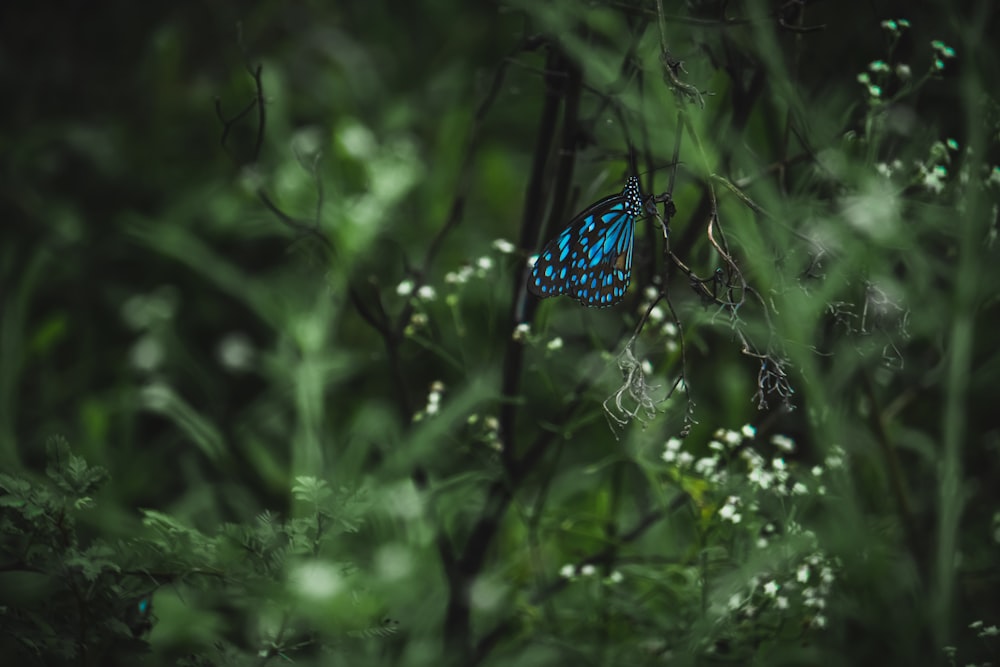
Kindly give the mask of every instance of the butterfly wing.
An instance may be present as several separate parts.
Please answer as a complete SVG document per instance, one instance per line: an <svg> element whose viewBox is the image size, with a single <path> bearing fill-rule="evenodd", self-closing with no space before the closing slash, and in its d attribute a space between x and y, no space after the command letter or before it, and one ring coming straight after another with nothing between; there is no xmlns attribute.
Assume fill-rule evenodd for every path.
<svg viewBox="0 0 1000 667"><path fill-rule="evenodd" d="M576 216L566 228L543 248L532 270L528 283L528 290L540 298L566 294L586 306L606 307L618 303L624 296L630 281L635 220L642 207L638 179L630 177L621 193L598 201Z"/></svg>

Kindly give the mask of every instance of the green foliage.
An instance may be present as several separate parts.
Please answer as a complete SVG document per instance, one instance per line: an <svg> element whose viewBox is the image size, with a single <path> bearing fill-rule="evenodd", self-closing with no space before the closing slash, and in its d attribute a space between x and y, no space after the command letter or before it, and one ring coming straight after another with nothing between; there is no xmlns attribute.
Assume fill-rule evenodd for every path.
<svg viewBox="0 0 1000 667"><path fill-rule="evenodd" d="M331 544L340 534L357 532L367 511L364 491L342 489L337 495L317 478L299 477L292 494L310 506L310 511L295 519L281 520L266 511L249 525L228 524L212 535L202 532L163 512L143 510L143 525L148 529L142 536L120 541L91 536L80 524L82 514L97 511L91 495L108 479L107 471L73 454L64 438L49 439L47 482L0 474L0 525L4 536L2 556L6 595L1 611L4 628L4 654L19 664L120 664L147 660L151 643L184 664L243 664L269 653L277 655L318 645L317 623L341 641L383 639L395 634L398 622L379 616L378 604L357 583L354 565L330 561ZM220 639L215 633L251 613L259 625L253 646ZM327 636L325 650L332 655L346 650ZM302 601L314 601L319 596L324 602L304 612ZM189 626L192 617L200 621L197 627ZM265 600L278 607L266 609Z"/></svg>
<svg viewBox="0 0 1000 667"><path fill-rule="evenodd" d="M73 455L65 439L54 437L47 442L46 480L34 480L10 474L0 474L0 531L3 535L1 555L4 597L0 613L4 629L2 643L3 655L14 664L108 664L103 661L124 660L144 647L135 637L148 627L148 621L134 611L144 593L141 584L125 574L127 556L108 540L83 538L78 523L80 515L94 509L93 495L108 481L108 471L98 466L89 466L83 458Z"/></svg>
<svg viewBox="0 0 1000 667"><path fill-rule="evenodd" d="M914 6L904 19L824 2L556 2L259 4L233 15L120 3L94 12L102 28L27 6L0 45L9 85L0 211L0 320L0 656L13 665L438 665L995 664L1000 534L996 422L1000 120L989 4ZM617 191L633 168L658 207L637 224L631 290L615 309L586 309L563 298L537 302L524 292L530 256L588 202Z"/></svg>

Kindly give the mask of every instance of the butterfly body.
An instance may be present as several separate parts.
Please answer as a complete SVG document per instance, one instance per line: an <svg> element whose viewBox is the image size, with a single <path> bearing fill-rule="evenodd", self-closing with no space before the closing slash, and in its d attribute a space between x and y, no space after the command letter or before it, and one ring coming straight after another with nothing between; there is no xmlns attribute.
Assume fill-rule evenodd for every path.
<svg viewBox="0 0 1000 667"><path fill-rule="evenodd" d="M565 229L542 249L529 277L528 288L531 293L541 298L564 294L577 300L585 306L608 307L622 301L630 281L635 220L643 209L638 178L630 177L621 193L607 197L593 204L576 216Z"/></svg>

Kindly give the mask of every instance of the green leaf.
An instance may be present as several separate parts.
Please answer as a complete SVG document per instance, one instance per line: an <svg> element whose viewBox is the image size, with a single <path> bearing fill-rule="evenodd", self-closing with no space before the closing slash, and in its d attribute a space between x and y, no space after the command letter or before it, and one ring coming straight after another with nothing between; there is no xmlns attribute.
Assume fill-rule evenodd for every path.
<svg viewBox="0 0 1000 667"><path fill-rule="evenodd" d="M27 503L24 499L10 495L0 496L0 506L16 508L23 508Z"/></svg>
<svg viewBox="0 0 1000 667"><path fill-rule="evenodd" d="M296 478L296 484L292 489L293 496L298 500L315 504L319 504L331 496L332 492L325 481L311 476L300 476Z"/></svg>
<svg viewBox="0 0 1000 667"><path fill-rule="evenodd" d="M167 533L188 533L190 529L168 514L149 509L142 509L143 519L143 524L151 528Z"/></svg>
<svg viewBox="0 0 1000 667"><path fill-rule="evenodd" d="M114 552L107 546L103 544L97 544L83 552L73 551L66 559L64 563L67 568L78 568L86 579L90 582L95 582L105 571L117 573L121 571L120 566L109 558Z"/></svg>
<svg viewBox="0 0 1000 667"><path fill-rule="evenodd" d="M0 473L0 488L7 490L10 494L17 494L21 495L26 494L31 490L31 484L26 480L14 477L5 473Z"/></svg>

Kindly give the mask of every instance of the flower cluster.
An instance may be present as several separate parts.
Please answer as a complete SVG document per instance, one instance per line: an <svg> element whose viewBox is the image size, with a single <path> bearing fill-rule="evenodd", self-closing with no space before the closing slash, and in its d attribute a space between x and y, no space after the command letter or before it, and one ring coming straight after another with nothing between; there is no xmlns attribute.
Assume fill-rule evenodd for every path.
<svg viewBox="0 0 1000 667"><path fill-rule="evenodd" d="M643 294L643 300L639 306L640 313L649 310L648 323L653 326L650 330L667 338L665 345L667 353L674 353L678 348L679 344L677 340L678 332L678 327L668 310L659 304L649 308L660 296L660 289L655 286L648 286Z"/></svg>
<svg viewBox="0 0 1000 667"><path fill-rule="evenodd" d="M577 566L573 564L567 563L559 570L559 575L565 579L572 580L583 578L591 578L596 576L598 572L596 566L589 563ZM607 576L603 578L603 583L610 584L616 584L620 583L624 580L624 576L619 570L614 570Z"/></svg>
<svg viewBox="0 0 1000 667"><path fill-rule="evenodd" d="M472 414L467 419L467 425L474 429L478 429L476 435L477 439L484 443L490 449L494 451L499 452L503 450L503 443L500 436L499 429L499 421L497 417L493 415L481 416L477 414Z"/></svg>
<svg viewBox="0 0 1000 667"><path fill-rule="evenodd" d="M431 417L437 415L440 409L441 398L445 387L444 383L440 381L434 381L431 385L428 393L426 406L423 410L416 413L413 418L414 421L420 421L427 417Z"/></svg>
<svg viewBox="0 0 1000 667"><path fill-rule="evenodd" d="M767 552L766 568L752 576L716 610L721 615L746 620L768 613L805 618L810 627L821 628L827 625L826 606L840 565L820 549L815 535L796 522L792 511L779 522L767 513L777 507L787 507L792 497L821 496L827 492L824 482L829 472L846 466L846 452L838 446L832 446L823 462L808 469L801 469L784 458L796 452L796 442L786 435L775 434L766 443L760 442L755 428L749 424L737 429L718 429L707 445L708 454L699 458L684 450L679 438L668 439L661 457L680 476L696 475L709 484L708 498L714 492L721 496L714 506L714 512L705 515L717 526L726 525L730 529L718 534ZM763 450L771 451L771 456L762 455ZM712 509L711 502L702 506Z"/></svg>
<svg viewBox="0 0 1000 667"><path fill-rule="evenodd" d="M412 336L427 326L429 319L422 306L437 300L438 292L436 288L428 283L419 284L412 279L408 278L401 281L396 287L396 294L411 301L415 308L405 329L405 335ZM458 302L457 288L469 282L474 278L485 279L494 271L497 261L489 255L483 255L457 269L446 273L443 281L448 288L445 300L449 306L455 306ZM492 244L493 249L504 255L514 254L516 247L511 243L503 239L497 239Z"/></svg>
<svg viewBox="0 0 1000 667"><path fill-rule="evenodd" d="M817 549L768 572L752 576L744 589L730 595L726 609L731 613L737 613L743 618L756 618L768 613L795 614L804 617L810 627L821 629L827 625L828 620L825 612L832 587L836 581L839 564ZM799 533L815 539L813 535L804 531L793 523L789 528L791 533Z"/></svg>

